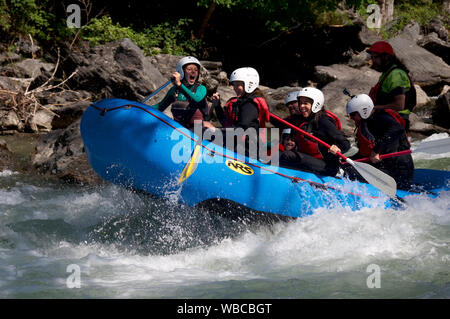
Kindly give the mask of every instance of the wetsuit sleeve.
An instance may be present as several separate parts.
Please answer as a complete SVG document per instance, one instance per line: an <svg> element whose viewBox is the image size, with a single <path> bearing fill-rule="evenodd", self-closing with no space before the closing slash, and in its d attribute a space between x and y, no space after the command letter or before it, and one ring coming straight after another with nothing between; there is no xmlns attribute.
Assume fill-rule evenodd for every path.
<svg viewBox="0 0 450 319"><path fill-rule="evenodd" d="M161 102L153 105L151 105L151 107L157 109L162 112L172 103L175 101L174 94L175 90L175 86L173 86L167 93L166 95Z"/></svg>
<svg viewBox="0 0 450 319"><path fill-rule="evenodd" d="M350 143L340 130L338 130L334 122L327 116L323 116L319 121L319 128L320 132L317 136L330 145L334 145L338 146L341 150L341 154L347 152L350 148Z"/></svg>
<svg viewBox="0 0 450 319"><path fill-rule="evenodd" d="M226 119L225 117L225 113L220 103L220 101L214 100L212 103L212 107L215 111L217 118L223 127L225 124Z"/></svg>
<svg viewBox="0 0 450 319"><path fill-rule="evenodd" d="M184 93L189 96L189 98L198 103L199 102L203 100L206 96L207 92L207 90L205 86L201 85L198 86L195 93L194 93L190 90L183 84L180 85L182 86L180 86Z"/></svg>
<svg viewBox="0 0 450 319"><path fill-rule="evenodd" d="M373 149L374 152L379 154L381 153L385 153L385 151L389 146L391 144L395 142L399 139L404 135L404 130L403 126L399 123L391 116L389 114L381 113L376 118L376 124L379 128L384 134L377 138Z"/></svg>

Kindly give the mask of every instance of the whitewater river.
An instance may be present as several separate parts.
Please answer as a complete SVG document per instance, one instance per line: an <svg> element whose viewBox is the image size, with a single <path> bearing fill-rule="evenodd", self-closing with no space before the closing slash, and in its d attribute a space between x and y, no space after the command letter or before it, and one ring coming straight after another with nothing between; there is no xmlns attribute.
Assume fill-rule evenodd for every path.
<svg viewBox="0 0 450 319"><path fill-rule="evenodd" d="M364 209L354 212L343 209L323 209L308 217L290 222L280 222L269 225L247 224L204 213L198 209L172 204L160 199L134 193L111 184L95 187L69 186L22 173L5 170L0 173L0 298L450 298L450 192L443 193L438 199L431 200L422 195L409 197L407 210ZM450 170L450 154L431 156L417 152L413 157L417 167Z"/></svg>

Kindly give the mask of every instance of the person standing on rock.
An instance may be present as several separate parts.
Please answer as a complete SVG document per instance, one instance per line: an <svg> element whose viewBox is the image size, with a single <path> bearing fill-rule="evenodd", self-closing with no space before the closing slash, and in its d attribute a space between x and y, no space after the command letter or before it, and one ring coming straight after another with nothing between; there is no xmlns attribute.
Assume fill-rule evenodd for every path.
<svg viewBox="0 0 450 319"><path fill-rule="evenodd" d="M409 115L416 104L416 91L413 83L406 72L397 65L397 61L392 47L387 41L377 41L369 48L368 52L371 56L372 64L372 68L382 73L376 85L370 91L369 95L373 101L376 109L391 109L399 113L403 118L405 122L407 132L409 129Z"/></svg>
<svg viewBox="0 0 450 319"><path fill-rule="evenodd" d="M160 103L150 106L156 108L162 112L171 104L171 110L174 120L188 128L192 128L195 120L203 121L204 120L209 120L209 107L206 101L207 90L205 86L199 83L199 76L201 65L197 58L190 56L181 58L176 66L176 70L172 75L173 86Z"/></svg>
<svg viewBox="0 0 450 319"><path fill-rule="evenodd" d="M321 90L313 87L305 87L298 94L298 104L301 121L298 127L332 146L328 149L309 138L300 132L295 132L294 136L298 150L284 151L280 156L280 166L295 169L312 172L317 174L335 176L339 170L339 159L335 154L338 152L342 153L348 151L350 147L350 143L340 130L341 126L339 118L331 112L324 109L324 96Z"/></svg>
<svg viewBox="0 0 450 319"><path fill-rule="evenodd" d="M399 189L409 189L413 183L414 165L411 154L387 158L381 160L379 155L384 154L393 153L410 149L410 145L407 138L403 119L398 113L391 109L382 109L376 110L372 100L367 94L360 94L353 97L346 105L346 112L356 124L356 139L359 149L359 154L351 158L356 158L369 157L371 164L394 178ZM358 174L354 172L352 167L348 167L347 172L351 179L358 178Z"/></svg>

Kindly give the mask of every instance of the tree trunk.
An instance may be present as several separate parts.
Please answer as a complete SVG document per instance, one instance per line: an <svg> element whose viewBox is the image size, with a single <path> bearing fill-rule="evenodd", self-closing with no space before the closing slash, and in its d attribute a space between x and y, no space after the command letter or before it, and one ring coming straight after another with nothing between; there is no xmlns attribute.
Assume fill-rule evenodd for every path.
<svg viewBox="0 0 450 319"><path fill-rule="evenodd" d="M211 1L206 13L204 17L201 25L198 32L198 38L201 39L203 38L207 28L209 24L209 21L216 7L216 5L214 1Z"/></svg>
<svg viewBox="0 0 450 319"><path fill-rule="evenodd" d="M380 0L379 3L381 11L382 19L382 25L384 25L387 23L388 23L393 20L394 12L394 0Z"/></svg>
<svg viewBox="0 0 450 319"><path fill-rule="evenodd" d="M450 14L450 0L444 0L443 3L443 12L447 12L445 13Z"/></svg>

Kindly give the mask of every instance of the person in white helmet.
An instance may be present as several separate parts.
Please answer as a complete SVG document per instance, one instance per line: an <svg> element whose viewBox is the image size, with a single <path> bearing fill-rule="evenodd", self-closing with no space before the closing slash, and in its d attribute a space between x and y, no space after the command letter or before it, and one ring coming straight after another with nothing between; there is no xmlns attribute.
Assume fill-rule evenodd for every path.
<svg viewBox="0 0 450 319"><path fill-rule="evenodd" d="M324 95L319 89L311 87L301 89L298 95L299 110L301 121L298 127L322 140L331 146L330 150L310 139L300 132L295 132L295 140L299 151L293 151L283 152L280 156L280 166L312 172L317 174L335 176L339 169L339 159L335 154L338 152L342 153L347 151L350 147L350 143L340 130L341 126L339 118L331 112L324 109Z"/></svg>
<svg viewBox="0 0 450 319"><path fill-rule="evenodd" d="M235 70L231 73L230 82L233 86L236 96L228 100L224 110L221 106L220 97L218 93L213 94L212 98L213 102L213 107L220 122L224 128L241 128L244 130L252 129L256 130L256 134L252 135L260 138L256 141L248 141L249 135L241 137L246 139L246 150L248 150L248 143L256 143L265 142L265 138L259 129L265 127L270 118L269 108L262 92L259 88L259 82L260 80L258 72L252 67L243 67Z"/></svg>
<svg viewBox="0 0 450 319"><path fill-rule="evenodd" d="M184 126L189 128L193 127L194 120L209 120L209 109L205 97L206 99L207 90L205 86L199 83L199 77L201 65L197 58L190 56L181 58L176 66L176 70L172 75L173 86L168 92L161 102L151 106L158 109L162 112L169 106L171 105L172 114L175 120Z"/></svg>
<svg viewBox="0 0 450 319"><path fill-rule="evenodd" d="M379 159L381 154L393 153L410 149L410 145L406 134L404 118L395 111L391 109L375 109L373 101L367 94L360 94L355 96L347 103L346 108L347 113L355 123L356 127L356 139L359 149L359 153L351 158L356 158L369 157L370 161L373 165L391 176L396 180L398 188L403 189L409 189L413 182L414 164L410 154L383 159ZM349 176L357 178L357 174L348 173L351 168L346 168Z"/></svg>
<svg viewBox="0 0 450 319"><path fill-rule="evenodd" d="M282 152L289 151L296 151L297 147L295 139L295 133L294 135L291 128L287 128L282 131L281 138L281 145L280 149Z"/></svg>
<svg viewBox="0 0 450 319"><path fill-rule="evenodd" d="M297 125L301 122L301 119L298 105L298 101L297 97L300 91L301 90L297 90L291 92L287 94L285 98L284 103L287 108L289 112L289 116L282 119L292 124ZM277 120L271 117L270 122L276 127L280 127L278 128L282 129L289 128L285 124L281 123Z"/></svg>

